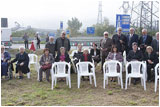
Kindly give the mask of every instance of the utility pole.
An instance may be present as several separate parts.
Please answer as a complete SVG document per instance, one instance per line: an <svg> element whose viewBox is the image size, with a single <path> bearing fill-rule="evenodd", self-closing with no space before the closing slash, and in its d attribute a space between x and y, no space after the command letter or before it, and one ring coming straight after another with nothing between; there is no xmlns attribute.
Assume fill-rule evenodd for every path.
<svg viewBox="0 0 160 107"><path fill-rule="evenodd" d="M102 1L99 1L98 11L97 24L102 24Z"/></svg>

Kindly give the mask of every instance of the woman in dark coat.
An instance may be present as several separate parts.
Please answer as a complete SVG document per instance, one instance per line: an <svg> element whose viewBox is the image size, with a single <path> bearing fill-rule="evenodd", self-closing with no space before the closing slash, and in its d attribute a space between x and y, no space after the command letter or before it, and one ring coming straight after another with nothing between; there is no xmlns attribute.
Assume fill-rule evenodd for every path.
<svg viewBox="0 0 160 107"><path fill-rule="evenodd" d="M99 63L101 59L100 58L100 51L101 50L97 49L97 44L93 44L93 48L91 50L90 54L92 57L94 61L95 65L96 68L97 63Z"/></svg>
<svg viewBox="0 0 160 107"><path fill-rule="evenodd" d="M17 62L16 67L16 73L19 73L19 79L23 79L23 74L25 74L31 71L30 70L29 67L28 69L29 59L28 55L25 51L25 48L24 47L20 47L19 50L20 51L17 55L16 53L16 58L10 62L12 63Z"/></svg>
<svg viewBox="0 0 160 107"><path fill-rule="evenodd" d="M147 79L149 82L153 80L154 80L154 71L152 74L151 69L155 67L155 66L159 61L156 53L154 52L152 47L151 46L147 46L146 51L144 55L144 59L147 63L147 72L148 78Z"/></svg>

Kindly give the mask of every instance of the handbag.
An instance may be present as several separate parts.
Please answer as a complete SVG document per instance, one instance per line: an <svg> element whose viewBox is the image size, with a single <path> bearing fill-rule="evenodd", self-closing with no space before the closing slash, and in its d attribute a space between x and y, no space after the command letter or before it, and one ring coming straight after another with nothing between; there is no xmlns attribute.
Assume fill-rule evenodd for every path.
<svg viewBox="0 0 160 107"><path fill-rule="evenodd" d="M42 66L41 69L44 70L51 69L52 64L46 64Z"/></svg>

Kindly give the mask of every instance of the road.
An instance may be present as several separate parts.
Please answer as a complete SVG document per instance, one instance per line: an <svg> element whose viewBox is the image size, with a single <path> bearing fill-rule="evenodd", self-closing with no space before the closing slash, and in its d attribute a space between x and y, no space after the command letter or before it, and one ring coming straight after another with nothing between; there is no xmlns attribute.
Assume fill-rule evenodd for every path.
<svg viewBox="0 0 160 107"><path fill-rule="evenodd" d="M11 49L18 49L20 45L21 46L26 46L23 44L12 44ZM41 44L40 47L42 49L44 49L45 45L46 44ZM75 46L71 46L71 51L73 49L77 49L77 47ZM83 46L83 48L89 48L89 46ZM29 49L31 46L31 44L29 44Z"/></svg>

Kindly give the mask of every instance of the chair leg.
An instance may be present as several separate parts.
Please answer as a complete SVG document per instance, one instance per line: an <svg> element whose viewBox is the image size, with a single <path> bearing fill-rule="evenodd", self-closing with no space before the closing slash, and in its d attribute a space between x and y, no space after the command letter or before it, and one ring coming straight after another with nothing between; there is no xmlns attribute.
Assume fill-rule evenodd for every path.
<svg viewBox="0 0 160 107"><path fill-rule="evenodd" d="M127 87L128 77L126 77L125 89L126 91Z"/></svg>
<svg viewBox="0 0 160 107"><path fill-rule="evenodd" d="M141 85L144 86L143 82L143 78L141 78Z"/></svg>
<svg viewBox="0 0 160 107"><path fill-rule="evenodd" d="M129 87L131 83L131 78L129 78Z"/></svg>
<svg viewBox="0 0 160 107"><path fill-rule="evenodd" d="M144 89L146 92L146 83L145 78L143 78L144 85Z"/></svg>
<svg viewBox="0 0 160 107"><path fill-rule="evenodd" d="M69 75L68 80L69 84L69 88L71 88L71 79Z"/></svg>
<svg viewBox="0 0 160 107"><path fill-rule="evenodd" d="M155 93L157 90L157 78L155 76Z"/></svg>
<svg viewBox="0 0 160 107"><path fill-rule="evenodd" d="M28 72L27 75L28 79L30 79L30 72Z"/></svg>
<svg viewBox="0 0 160 107"><path fill-rule="evenodd" d="M120 86L120 79L121 78L117 77L118 83Z"/></svg>
<svg viewBox="0 0 160 107"><path fill-rule="evenodd" d="M96 82L96 78L95 74L93 75L95 87L97 87Z"/></svg>
<svg viewBox="0 0 160 107"><path fill-rule="evenodd" d="M69 81L68 77L66 77L66 83L68 86L68 81Z"/></svg>
<svg viewBox="0 0 160 107"><path fill-rule="evenodd" d="M122 76L120 77L121 83L121 89L123 89L123 83Z"/></svg>
<svg viewBox="0 0 160 107"><path fill-rule="evenodd" d="M105 88L105 84L106 86L105 80L106 82L106 77L104 75L103 86L104 90Z"/></svg>
<svg viewBox="0 0 160 107"><path fill-rule="evenodd" d="M51 90L52 89L53 91L54 85L54 78L52 78Z"/></svg>
<svg viewBox="0 0 160 107"><path fill-rule="evenodd" d="M89 76L90 84L92 84L92 78L93 77Z"/></svg>
<svg viewBox="0 0 160 107"><path fill-rule="evenodd" d="M107 80L106 84L108 85L108 77L106 77L106 82Z"/></svg>
<svg viewBox="0 0 160 107"><path fill-rule="evenodd" d="M78 88L80 88L80 84L81 76L78 76Z"/></svg>

